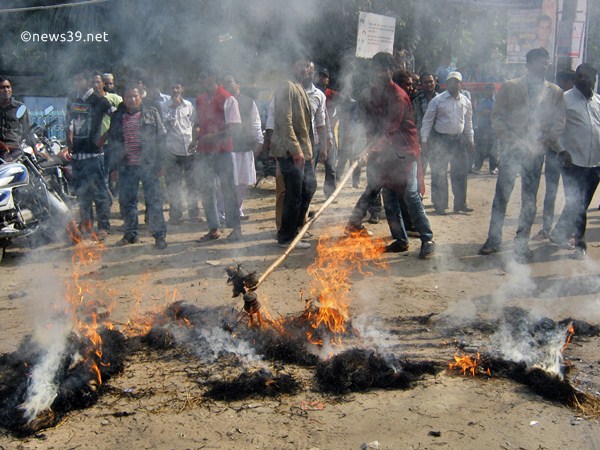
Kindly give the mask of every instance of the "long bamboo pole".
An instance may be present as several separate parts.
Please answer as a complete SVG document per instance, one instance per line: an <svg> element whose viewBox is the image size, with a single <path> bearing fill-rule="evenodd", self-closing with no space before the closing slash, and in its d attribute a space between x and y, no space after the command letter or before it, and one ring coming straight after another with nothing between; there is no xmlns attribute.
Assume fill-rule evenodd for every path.
<svg viewBox="0 0 600 450"><path fill-rule="evenodd" d="M281 265L304 236L310 227L318 218L326 208L330 206L337 197L345 185L354 170L358 165L361 158L357 158L350 166L344 174L338 184L337 187L314 215L311 219L307 220L303 227L299 231L296 237L292 241L280 257L271 264L267 269L259 278L256 284L252 289L255 290Z"/></svg>

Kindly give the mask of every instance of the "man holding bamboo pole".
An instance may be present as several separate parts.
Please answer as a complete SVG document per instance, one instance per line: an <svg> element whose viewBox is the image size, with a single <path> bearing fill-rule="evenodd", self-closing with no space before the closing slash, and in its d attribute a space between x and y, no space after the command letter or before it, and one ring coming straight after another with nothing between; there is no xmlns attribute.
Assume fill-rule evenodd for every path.
<svg viewBox="0 0 600 450"><path fill-rule="evenodd" d="M362 221L373 198L383 189L384 206L390 231L395 241L386 247L386 252L406 252L409 247L408 238L400 210L400 198L404 199L415 228L419 232L422 243L419 256L422 260L435 252L435 246L429 221L425 213L419 191L417 180L417 157L419 153L418 135L413 117L410 99L404 90L391 80L395 62L391 54L380 52L373 56L371 70L371 86L360 94L359 104L370 144L368 151L367 171L370 175L368 185L351 214L346 230L349 235L366 233Z"/></svg>

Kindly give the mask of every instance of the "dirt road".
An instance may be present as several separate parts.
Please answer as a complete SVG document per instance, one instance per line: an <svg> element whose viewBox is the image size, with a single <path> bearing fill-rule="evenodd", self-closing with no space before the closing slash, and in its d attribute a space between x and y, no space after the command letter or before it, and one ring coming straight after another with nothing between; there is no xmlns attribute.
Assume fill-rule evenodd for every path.
<svg viewBox="0 0 600 450"><path fill-rule="evenodd" d="M128 356L123 373L108 382L108 388L93 407L69 413L59 425L23 440L0 431L0 448L41 449L198 449L202 448L357 449L364 443L377 441L382 449L452 448L481 449L600 448L600 426L572 409L540 397L521 384L503 378L468 378L446 371L425 378L409 390L380 390L336 396L317 391L312 368L265 362L255 363L292 374L303 386L297 395L227 402L204 399L202 382L235 374L239 367L206 362L192 355L144 350ZM458 343L489 351L509 346L502 335L480 324L498 324L508 307L521 307L535 318L563 319L569 317L593 324L600 324L600 212L593 210L588 224L589 253L586 261L573 261L568 253L544 242L533 244L535 260L526 267L512 262L510 257L518 210L518 188L511 200L505 228L505 251L485 258L476 253L485 240L496 178L488 174L469 178L469 204L475 211L469 214L434 215L428 197L425 201L437 244L437 255L426 262L418 259L419 241L413 239L409 253L384 255L388 268L351 276L350 314L368 347L403 358L450 362ZM159 308L176 299L201 307L225 305L241 309L241 300L231 298L231 287L226 285L224 268L234 261L261 273L282 251L274 243L273 184L267 181L250 193L245 209L251 220L243 223L245 240L231 245L219 240L203 245L194 241L206 231L206 223L185 223L169 228L167 250L157 251L145 228L142 232L142 243L126 247L113 246L121 236L116 229L106 242L101 261L85 274L116 303L110 317L120 329L140 304L142 310ZM55 244L39 249L14 248L8 251L0 269L1 353L13 352L25 336L48 324L54 311L64 303L65 286L72 282L71 247ZM261 301L275 316L302 311L310 279L306 269L315 259L318 236L338 236L360 192L348 185L336 202L311 229L313 248L296 251L259 289ZM600 394L600 337L576 337L565 354L574 365L571 375L576 385L592 394ZM390 238L386 222L370 226L377 237ZM114 227L120 225L114 205ZM416 320L433 313L428 322ZM315 202L324 201L319 190ZM557 211L563 207L559 197Z"/></svg>

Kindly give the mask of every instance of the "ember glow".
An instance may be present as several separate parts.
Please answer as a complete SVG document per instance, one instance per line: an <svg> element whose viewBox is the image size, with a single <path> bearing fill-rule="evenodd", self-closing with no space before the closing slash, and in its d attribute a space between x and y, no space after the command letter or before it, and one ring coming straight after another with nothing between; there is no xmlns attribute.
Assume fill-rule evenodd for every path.
<svg viewBox="0 0 600 450"><path fill-rule="evenodd" d="M314 263L308 268L308 272L311 277L311 285L310 296L313 300L307 303L307 318L313 330L307 333L307 337L310 342L317 345L323 345L323 340L316 335L316 330L322 328L328 330L336 336L331 342L341 344L341 335L347 331L346 324L349 318L349 306L347 297L351 284L350 277L352 273L357 272L364 275L370 275L369 267L386 268L387 264L382 258L385 248L384 241L360 236L353 236L343 239L338 239L327 237L321 237L317 247L318 254Z"/></svg>

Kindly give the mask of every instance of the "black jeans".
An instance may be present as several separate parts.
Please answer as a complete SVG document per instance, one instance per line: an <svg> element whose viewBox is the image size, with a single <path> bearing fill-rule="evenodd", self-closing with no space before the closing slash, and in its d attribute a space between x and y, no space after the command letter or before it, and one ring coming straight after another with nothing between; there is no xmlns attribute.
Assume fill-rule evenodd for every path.
<svg viewBox="0 0 600 450"><path fill-rule="evenodd" d="M560 161L557 157L556 152L547 149L545 157L545 167L544 172L546 189L543 206L543 230L549 233L551 232L554 216L554 212L557 192L561 174Z"/></svg>
<svg viewBox="0 0 600 450"><path fill-rule="evenodd" d="M495 133L491 127L483 127L476 130L475 135L476 152L474 162L473 169L478 171L481 170L485 158L489 158L489 170L492 171L497 168L498 161L497 158L497 150Z"/></svg>
<svg viewBox="0 0 600 450"><path fill-rule="evenodd" d="M80 223L82 230L90 231L93 226L93 203L96 207L98 230L104 230L108 231L110 228L110 195L105 181L105 177L104 155L98 156L81 160L73 160L72 163L75 191L79 205Z"/></svg>
<svg viewBox="0 0 600 450"><path fill-rule="evenodd" d="M590 204L600 180L599 168L595 167L590 168L573 165L562 169L563 180L565 192L565 206L553 232L560 240L565 241L572 236L575 237L575 246L586 249L585 234L587 222L587 210Z"/></svg>
<svg viewBox="0 0 600 450"><path fill-rule="evenodd" d="M488 235L488 244L497 247L502 242L502 231L507 207L515 182L517 175L521 174L521 208L515 241L522 241L526 243L529 239L532 225L535 219L536 211L536 201L541 175L541 171L544 158L544 154L532 155L526 151L508 147L500 154L498 179L497 180Z"/></svg>
<svg viewBox="0 0 600 450"><path fill-rule="evenodd" d="M277 158L281 172L283 176L285 185L285 193L283 204L281 224L278 234L278 242L283 244L288 243L293 240L297 233L298 229L304 225L309 206L316 189L317 184L313 167L310 161L305 161L304 166L298 167L290 156L286 158Z"/></svg>
<svg viewBox="0 0 600 450"><path fill-rule="evenodd" d="M364 192L361 195L352 212L348 223L351 227L358 228L362 225L362 221L369 211L372 215L379 215L383 207L381 194L382 186L378 175L374 169L370 159L367 162L367 185Z"/></svg>
<svg viewBox="0 0 600 450"><path fill-rule="evenodd" d="M183 214L183 202L185 202L188 211L189 219L194 220L199 219L199 209L198 204L200 195L198 185L199 172L196 159L197 155L182 156L166 152L164 159L165 179L167 190L169 205L169 218L173 220L180 220Z"/></svg>

